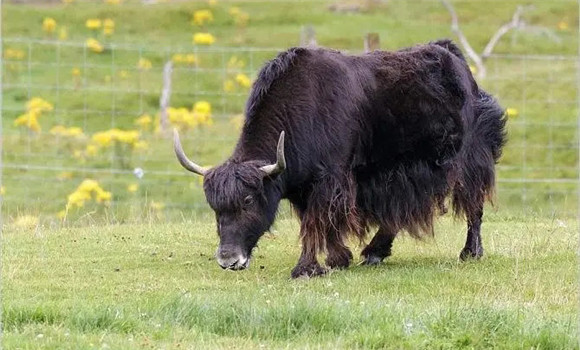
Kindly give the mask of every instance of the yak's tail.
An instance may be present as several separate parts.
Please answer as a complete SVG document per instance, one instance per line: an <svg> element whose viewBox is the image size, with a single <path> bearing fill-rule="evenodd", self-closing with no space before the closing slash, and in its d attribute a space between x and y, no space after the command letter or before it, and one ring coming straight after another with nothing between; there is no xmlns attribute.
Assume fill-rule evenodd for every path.
<svg viewBox="0 0 580 350"><path fill-rule="evenodd" d="M495 185L495 166L501 155L503 147L506 141L506 133L505 129L506 119L504 111L494 98L483 90L479 90L479 95L474 104L475 120L473 126L466 132L462 149L459 156L458 178L453 190L453 205L455 214L459 216L466 214L470 215L481 209L485 199L492 201Z"/></svg>

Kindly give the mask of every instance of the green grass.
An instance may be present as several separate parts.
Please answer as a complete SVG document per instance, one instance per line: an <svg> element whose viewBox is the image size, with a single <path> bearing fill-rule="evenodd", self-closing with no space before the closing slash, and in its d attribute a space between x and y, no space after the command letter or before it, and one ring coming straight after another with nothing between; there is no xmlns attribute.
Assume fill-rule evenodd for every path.
<svg viewBox="0 0 580 350"><path fill-rule="evenodd" d="M169 224L146 224L53 229L41 227L26 229L11 227L4 233L2 259L4 347L16 349L143 348L291 348L484 349L578 349L577 221L534 219L524 220L491 214L486 217L483 234L486 255L482 261L462 263L456 259L465 237L463 224L444 218L437 223L436 238L419 242L400 236L395 242L393 257L380 267L356 266L311 280L290 280L289 274L299 255L298 226L294 219L284 218L277 222L275 234L264 236L249 269L241 272L222 271L212 257L218 241L210 220ZM361 248L353 245L356 256Z"/></svg>
<svg viewBox="0 0 580 350"><path fill-rule="evenodd" d="M74 4L29 5L3 4L3 47L24 50L26 58L4 61L3 131L4 153L4 211L11 220L23 214L39 215L46 224L53 226L56 213L64 208L68 196L85 177L94 178L113 194L112 210L90 207L71 214L71 219L90 215L96 220L123 222L147 215L147 202L165 202L164 216L169 220L182 217L184 208L206 210L199 181L186 176L174 160L169 140L146 132L142 136L150 145L149 151L137 154L118 154L109 150L83 162L73 157L73 150L83 148L86 141L70 142L47 133L53 125L81 126L87 135L113 127L134 128L134 120L142 113L157 114L163 62L176 53L196 53L201 61L197 67L176 66L171 105L191 107L195 101L206 100L212 104L215 123L212 127L188 133L184 141L187 152L200 163L214 165L226 159L233 148L239 132L229 121L242 112L248 90L240 89L230 94L222 90L223 81L241 71L254 78L259 67L279 50L297 44L302 25L313 24L320 45L357 52L361 50L363 34L371 31L380 33L382 48L393 49L452 35L447 11L435 0L412 1L392 0L387 5L352 14L331 12L324 1L278 2L275 6L253 1L220 1L213 9L215 21L206 28L218 38L216 46L208 48L191 45L191 35L199 29L190 24L192 11L208 7L205 2L180 2L148 6L136 1L127 1L119 6L79 1ZM489 75L479 83L497 97L503 106L518 109L519 115L508 122L509 141L499 166L498 208L504 212L564 216L575 215L578 197L576 182L578 167L575 60L540 59L533 56L512 56L489 59L487 65ZM529 1L535 7L523 16L532 29L503 37L495 53L515 55L576 55L577 50L578 6L572 1ZM476 50L480 51L497 28L510 18L519 1L454 1L463 30ZM27 99L38 95L54 103L56 110L40 118L44 133L33 135L13 127L13 120L22 113ZM108 50L101 54L85 52L81 44L93 34L83 26L87 18L113 18L116 24L115 34L105 41ZM13 38L48 39L41 29L42 19L49 16L55 18L59 26L67 26L71 43L14 42ZM237 6L250 14L250 22L243 31L237 29L228 13L230 6ZM137 194L127 193L127 185L136 181L129 173L137 165L148 171ZM152 60L152 70L139 72L136 65L140 56ZM223 70L233 55L246 62L243 68ZM72 169L72 179L56 179L61 172ZM70 72L77 67L81 72L80 83ZM558 30L559 23L566 23L570 29ZM265 48L260 51L248 51L248 46ZM558 35L554 41L545 31ZM545 181L562 178L564 182ZM47 182L51 186L35 186Z"/></svg>

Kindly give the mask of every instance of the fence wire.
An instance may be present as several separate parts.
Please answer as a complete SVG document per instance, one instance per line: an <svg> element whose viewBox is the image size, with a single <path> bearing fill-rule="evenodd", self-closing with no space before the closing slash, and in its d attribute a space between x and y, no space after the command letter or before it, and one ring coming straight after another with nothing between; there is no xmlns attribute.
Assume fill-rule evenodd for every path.
<svg viewBox="0 0 580 350"><path fill-rule="evenodd" d="M3 83L4 211L8 217L26 213L56 217L67 207L68 197L86 179L96 180L103 189L113 194L108 207L93 202L66 214L114 213L118 219L153 213L167 218L207 211L200 179L182 170L173 157L171 142L166 133L155 131L162 87L164 63L173 60L170 106L193 112L195 103L210 103L211 121L184 128L182 135L185 149L196 161L205 165L215 165L225 160L232 150L239 133L245 100L249 91L246 79L253 80L262 64L281 50L274 48L198 48L185 48L110 44L103 53L95 54L86 44L4 37ZM509 140L498 168L497 208L503 211L565 215L574 214L578 201L578 153L576 56L493 55L486 60L488 76L479 83L498 98L509 114L508 129ZM136 130L146 146L138 148L114 141L107 146L95 144L96 134L110 129ZM15 124L16 119L27 113L27 102L40 97L54 107L38 116L39 129ZM55 126L82 128L82 134L69 136L55 132ZM151 116L151 123L139 123L139 118L145 115ZM144 177L135 177L135 169L143 169ZM91 144L99 149L90 151Z"/></svg>

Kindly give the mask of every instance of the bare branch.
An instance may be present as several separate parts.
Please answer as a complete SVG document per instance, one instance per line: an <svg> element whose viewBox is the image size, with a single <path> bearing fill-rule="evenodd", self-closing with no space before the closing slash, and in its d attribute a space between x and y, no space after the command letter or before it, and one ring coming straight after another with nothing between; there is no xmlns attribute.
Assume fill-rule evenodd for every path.
<svg viewBox="0 0 580 350"><path fill-rule="evenodd" d="M518 6L513 16L511 21L501 26L492 37L486 46L481 56L484 59L490 56L493 50L501 38L503 36L509 32L510 30L519 28L525 25L521 18L522 13L529 7Z"/></svg>
<svg viewBox="0 0 580 350"><path fill-rule="evenodd" d="M486 75L486 70L482 60L481 56L476 53L469 43L467 39L459 27L459 23L457 15L452 5L446 0L441 0L442 4L446 7L450 14L452 19L451 30L456 34L459 39L459 41L467 55L471 58L476 66L477 70L477 74L478 78L484 78Z"/></svg>

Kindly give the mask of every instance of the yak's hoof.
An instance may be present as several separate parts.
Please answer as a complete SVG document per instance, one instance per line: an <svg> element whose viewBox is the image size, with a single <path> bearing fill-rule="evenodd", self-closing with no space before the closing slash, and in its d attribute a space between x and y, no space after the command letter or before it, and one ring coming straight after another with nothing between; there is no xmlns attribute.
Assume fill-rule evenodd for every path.
<svg viewBox="0 0 580 350"><path fill-rule="evenodd" d="M353 257L352 253L348 250L346 255L329 255L326 260L326 265L332 269L343 269L348 268Z"/></svg>
<svg viewBox="0 0 580 350"><path fill-rule="evenodd" d="M323 275L328 271L317 263L313 263L306 265L298 265L292 270L291 275L293 279L304 277L309 278Z"/></svg>
<svg viewBox="0 0 580 350"><path fill-rule="evenodd" d="M362 260L361 265L365 265L374 266L381 264L384 258L382 258L378 256L372 255L367 255L369 256L365 256L363 262Z"/></svg>
<svg viewBox="0 0 580 350"><path fill-rule="evenodd" d="M474 250L470 248L465 248L461 251L460 256L459 256L462 261L472 260L476 260L480 259L483 255L483 250L480 246L480 248Z"/></svg>

